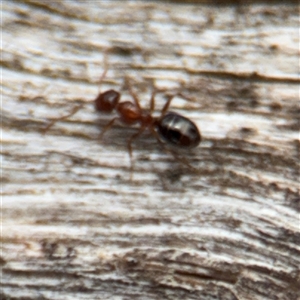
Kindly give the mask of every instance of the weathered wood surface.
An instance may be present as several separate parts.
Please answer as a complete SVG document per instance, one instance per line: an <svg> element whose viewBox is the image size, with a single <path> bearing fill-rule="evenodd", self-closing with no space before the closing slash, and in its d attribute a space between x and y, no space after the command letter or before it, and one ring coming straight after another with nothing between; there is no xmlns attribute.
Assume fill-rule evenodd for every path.
<svg viewBox="0 0 300 300"><path fill-rule="evenodd" d="M2 1L2 200L1 299L278 299L299 299L299 76L299 20L297 3L288 5L208 6L199 4L182 5L164 2L112 1ZM198 171L194 173L163 151L151 135L145 135L134 143L134 171L131 177L127 146L128 137L137 130L116 125L101 142L96 138L110 116L96 115L91 102L99 90L97 83L104 67L104 52L108 50L109 72L100 89L113 88L122 91L124 100L129 95L123 84L125 75L130 77L144 107L149 104L152 83L160 92L157 97L157 115L165 100L165 95L181 91L185 98L176 98L172 105L173 109L191 118L201 130L203 141L197 149L184 155ZM44 135L39 132L54 118L66 114L75 106L84 103L84 108L71 118L57 123Z"/></svg>

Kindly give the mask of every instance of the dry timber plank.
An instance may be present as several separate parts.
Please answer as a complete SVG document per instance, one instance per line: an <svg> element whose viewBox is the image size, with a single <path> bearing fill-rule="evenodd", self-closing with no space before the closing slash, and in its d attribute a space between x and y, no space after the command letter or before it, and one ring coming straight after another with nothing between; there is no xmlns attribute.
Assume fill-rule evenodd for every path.
<svg viewBox="0 0 300 300"><path fill-rule="evenodd" d="M297 3L280 4L224 5L184 4L144 1L30 1L2 2L2 150L2 228L1 261L2 267L1 290L3 299L255 299L298 299L299 294L299 19ZM192 172L159 147L154 137L146 134L134 143L134 171L131 175L126 141L137 130L116 124L100 142L96 137L111 117L95 114L92 102L99 91L98 80L104 70L104 52L108 52L109 70L100 90L111 88L122 91L122 100L130 99L123 79L129 76L144 108L148 107L152 84L160 91L156 97L157 115L168 94L182 92L172 103L172 109L192 119L201 130L203 140L199 147L184 155L198 171ZM64 115L78 104L84 104L83 109L69 119L56 123L44 136L41 132L52 118Z"/></svg>

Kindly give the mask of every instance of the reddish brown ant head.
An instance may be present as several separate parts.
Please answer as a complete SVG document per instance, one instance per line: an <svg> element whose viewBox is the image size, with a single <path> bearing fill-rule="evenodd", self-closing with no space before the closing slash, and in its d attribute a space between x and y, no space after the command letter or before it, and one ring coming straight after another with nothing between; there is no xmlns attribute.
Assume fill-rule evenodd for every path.
<svg viewBox="0 0 300 300"><path fill-rule="evenodd" d="M114 90L109 90L107 91L99 94L95 100L95 107L97 111L102 112L109 113L113 111L118 103L120 98L120 93Z"/></svg>

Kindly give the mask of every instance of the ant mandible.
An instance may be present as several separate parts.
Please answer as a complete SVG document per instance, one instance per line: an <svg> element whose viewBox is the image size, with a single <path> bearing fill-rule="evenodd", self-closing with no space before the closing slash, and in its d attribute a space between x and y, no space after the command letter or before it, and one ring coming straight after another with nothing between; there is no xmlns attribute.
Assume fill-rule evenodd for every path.
<svg viewBox="0 0 300 300"><path fill-rule="evenodd" d="M113 89L104 92L100 92L94 101L96 111L103 113L111 113L115 110L117 112L118 116L112 119L103 129L98 138L102 138L104 134L113 124L117 120L121 121L123 124L130 125L139 124L140 126L138 132L131 136L128 141L128 149L132 166L132 143L144 130L149 129L153 135L157 138L158 142L165 148L163 141L171 146L175 146L178 148L192 148L198 146L201 140L201 136L199 131L195 124L189 119L175 112L168 112L168 109L174 96L170 96L162 109L159 117L154 117L152 114L154 110L155 102L155 91L153 90L150 101L150 110L146 110L141 108L138 98L132 89L130 83L128 82L128 86L129 92L135 102L125 101L120 102L121 94ZM54 120L44 129L44 133L58 120L64 119L73 115L78 111L81 106L77 106L69 114ZM182 161L187 165L191 167L185 160L181 159L170 149L166 149L167 151L172 153L174 157ZM105 76L107 70L106 68L100 79L100 84Z"/></svg>

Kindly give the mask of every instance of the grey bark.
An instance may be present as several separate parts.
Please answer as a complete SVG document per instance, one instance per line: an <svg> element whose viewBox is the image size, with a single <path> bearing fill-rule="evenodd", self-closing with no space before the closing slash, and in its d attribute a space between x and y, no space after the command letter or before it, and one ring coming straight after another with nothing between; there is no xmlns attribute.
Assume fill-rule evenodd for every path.
<svg viewBox="0 0 300 300"><path fill-rule="evenodd" d="M299 300L299 144L299 18L297 2L287 4L207 5L200 2L189 4L171 2L131 1L2 1L2 159L2 202L1 285L2 299L258 299ZM200 128L203 139L199 147L188 152L179 152L197 171L193 171L162 148L151 134L146 133L133 143L133 173L130 167L127 140L138 128L115 124L100 142L97 136L112 116L96 114L92 101L99 92L112 88L121 91L123 100L132 100L124 81L125 76L130 79L143 107L148 107L153 86L157 91L155 116L159 113L168 95L182 93L172 102L171 109L190 118ZM74 116L58 121L44 134L40 133L52 119L67 114L78 105L84 105ZM98 81L105 67L105 56L108 62L108 73L100 87Z"/></svg>

